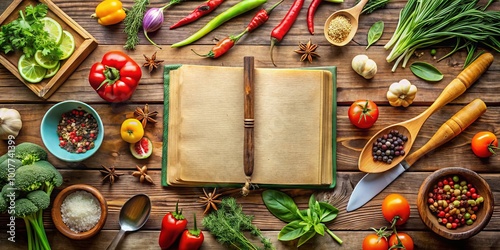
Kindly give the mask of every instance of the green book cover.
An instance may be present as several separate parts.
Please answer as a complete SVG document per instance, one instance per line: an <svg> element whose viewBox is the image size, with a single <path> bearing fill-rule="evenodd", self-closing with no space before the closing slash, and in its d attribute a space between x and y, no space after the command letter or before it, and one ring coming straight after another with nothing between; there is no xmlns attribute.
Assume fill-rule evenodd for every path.
<svg viewBox="0 0 500 250"><path fill-rule="evenodd" d="M332 157L332 184L327 186L309 185L279 185L261 184L257 185L264 188L268 187L279 188L333 188L336 184L336 105L336 66L330 67L300 68L304 70L311 69L319 70L318 69L330 71L332 76L332 99L333 97L332 106ZM170 79L170 72L183 66L179 64L172 65L164 65L164 121L163 139L164 137L162 152L162 186L169 186L167 182L168 150L168 144L169 110ZM225 187L240 187L244 184L226 184L215 183L203 185L203 186L212 187L224 186Z"/></svg>

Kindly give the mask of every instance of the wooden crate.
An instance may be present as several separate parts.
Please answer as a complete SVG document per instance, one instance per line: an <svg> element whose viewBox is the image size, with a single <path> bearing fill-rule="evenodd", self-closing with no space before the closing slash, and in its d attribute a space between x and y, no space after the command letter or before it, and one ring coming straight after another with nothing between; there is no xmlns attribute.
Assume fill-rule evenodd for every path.
<svg viewBox="0 0 500 250"><path fill-rule="evenodd" d="M58 72L53 77L42 80L40 83L30 83L24 80L19 73L18 68L18 61L22 53L20 52L12 52L5 54L0 52L0 63L4 66L30 89L40 98L47 99L56 91L84 60L98 45L96 39L80 26L60 9L50 0L14 0L0 17L0 25L6 24L18 18L20 10L25 10L26 6L42 3L47 5L49 10L47 16L52 18L62 25L63 30L69 31L74 37L76 45L74 53L67 59L61 62L61 66Z"/></svg>

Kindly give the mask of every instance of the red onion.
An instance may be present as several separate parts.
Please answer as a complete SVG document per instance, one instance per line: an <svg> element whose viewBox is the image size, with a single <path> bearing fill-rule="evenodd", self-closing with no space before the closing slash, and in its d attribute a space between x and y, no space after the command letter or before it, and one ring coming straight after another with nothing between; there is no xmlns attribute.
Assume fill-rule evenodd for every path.
<svg viewBox="0 0 500 250"><path fill-rule="evenodd" d="M152 32L156 31L161 28L162 25L164 21L164 17L163 12L164 8L151 8L144 14L143 21L143 26L144 34L147 40L152 44L160 49L162 48L158 46L158 45L149 38L148 33L148 32Z"/></svg>

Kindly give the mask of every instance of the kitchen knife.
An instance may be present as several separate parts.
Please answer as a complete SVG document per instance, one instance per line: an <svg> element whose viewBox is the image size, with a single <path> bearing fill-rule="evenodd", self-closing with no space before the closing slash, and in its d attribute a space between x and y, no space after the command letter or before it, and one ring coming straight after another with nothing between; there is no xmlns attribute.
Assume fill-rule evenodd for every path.
<svg viewBox="0 0 500 250"><path fill-rule="evenodd" d="M485 112L487 108L484 102L480 99L476 99L460 110L440 127L428 142L420 148L406 157L402 162L393 168L381 173L370 173L365 175L358 183L354 189L348 202L347 208L347 212L354 211L365 204L379 193L421 157L427 153L446 143L459 134L464 130Z"/></svg>

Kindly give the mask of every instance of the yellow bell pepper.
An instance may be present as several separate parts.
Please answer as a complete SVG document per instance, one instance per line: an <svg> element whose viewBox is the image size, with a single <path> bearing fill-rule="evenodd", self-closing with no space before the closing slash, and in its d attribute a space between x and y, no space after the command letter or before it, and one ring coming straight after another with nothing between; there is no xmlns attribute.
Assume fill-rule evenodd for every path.
<svg viewBox="0 0 500 250"><path fill-rule="evenodd" d="M116 24L124 20L126 16L126 13L122 6L122 2L119 0L105 0L99 4L96 8L95 13L91 16L98 19L98 23L105 26L110 25Z"/></svg>

